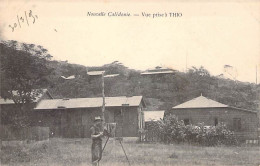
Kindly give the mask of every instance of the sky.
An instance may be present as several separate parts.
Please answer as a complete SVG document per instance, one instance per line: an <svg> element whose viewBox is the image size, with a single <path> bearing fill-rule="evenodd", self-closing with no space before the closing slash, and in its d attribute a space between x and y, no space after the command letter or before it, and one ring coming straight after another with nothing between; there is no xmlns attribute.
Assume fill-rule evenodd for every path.
<svg viewBox="0 0 260 166"><path fill-rule="evenodd" d="M223 0L217 1L162 1L158 2L152 1L112 1L108 0L91 2L89 1L44 1L39 0L33 1L8 1L0 0L0 36L2 40L16 40L20 42L30 43L41 45L48 50L55 60L60 60L88 66L98 66L116 61L119 61L129 68L140 70L144 70L158 66L169 67L183 72L187 68L204 66L213 75L218 75L223 73L226 77L230 76L224 71L224 65L231 65L236 72L235 79L242 81L256 83L256 67L258 70L258 84L260 81L260 1L254 0L250 0L246 2L234 0L227 1ZM130 13L132 17L87 16L88 12L98 13L101 12L117 12ZM166 13L168 17L143 17L142 12L153 14L159 13L161 14ZM182 13L182 17L169 17L169 13ZM18 18L27 16L28 25L26 21L18 23L17 16ZM9 25L14 26L15 22L17 25L13 32ZM35 19L29 16L30 10ZM132 16L135 14L139 14L139 16Z"/></svg>

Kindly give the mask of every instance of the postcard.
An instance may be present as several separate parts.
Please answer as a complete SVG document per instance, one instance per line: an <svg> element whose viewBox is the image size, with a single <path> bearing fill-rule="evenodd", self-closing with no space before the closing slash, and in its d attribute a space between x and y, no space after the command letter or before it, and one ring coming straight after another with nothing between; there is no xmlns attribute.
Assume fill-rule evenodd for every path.
<svg viewBox="0 0 260 166"><path fill-rule="evenodd" d="M166 0L159 1L149 0L135 1L102 0L94 1L70 0L58 1L0 0L0 12L1 96L0 100L1 112L1 165L48 165L52 166L67 165L132 165L251 165L260 165L260 83L260 1L256 0L243 1L237 0L170 1Z"/></svg>

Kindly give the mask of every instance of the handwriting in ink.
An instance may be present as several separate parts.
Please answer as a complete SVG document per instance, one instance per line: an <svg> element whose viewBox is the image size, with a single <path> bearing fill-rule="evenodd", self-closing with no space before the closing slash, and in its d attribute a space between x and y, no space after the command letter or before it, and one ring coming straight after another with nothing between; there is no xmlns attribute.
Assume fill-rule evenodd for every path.
<svg viewBox="0 0 260 166"><path fill-rule="evenodd" d="M31 25L28 23L30 23L34 24L36 20L37 18L38 20L38 16L33 14L32 10L30 10L28 14L25 10L24 12L24 16L21 16L17 15L17 23L16 21L13 25L9 25L9 26L11 29L13 33L16 27L17 28L19 25L20 29L23 25L24 27L24 24L27 24L27 26Z"/></svg>

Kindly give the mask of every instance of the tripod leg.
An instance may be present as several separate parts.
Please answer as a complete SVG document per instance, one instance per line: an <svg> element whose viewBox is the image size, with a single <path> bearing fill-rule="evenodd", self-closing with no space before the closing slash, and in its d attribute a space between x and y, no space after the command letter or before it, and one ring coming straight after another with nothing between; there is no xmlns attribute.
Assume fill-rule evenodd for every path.
<svg viewBox="0 0 260 166"><path fill-rule="evenodd" d="M108 136L104 146L101 152L102 155L103 153L103 152L109 139L109 136ZM101 158L97 161L99 162L101 159Z"/></svg>
<svg viewBox="0 0 260 166"><path fill-rule="evenodd" d="M109 139L109 136L108 136L104 146L102 150L102 154L104 150Z"/></svg>
<svg viewBox="0 0 260 166"><path fill-rule="evenodd" d="M128 162L129 166L131 166L130 162L125 151L123 146L121 142L121 140L119 140L119 144L120 143L126 158Z"/></svg>

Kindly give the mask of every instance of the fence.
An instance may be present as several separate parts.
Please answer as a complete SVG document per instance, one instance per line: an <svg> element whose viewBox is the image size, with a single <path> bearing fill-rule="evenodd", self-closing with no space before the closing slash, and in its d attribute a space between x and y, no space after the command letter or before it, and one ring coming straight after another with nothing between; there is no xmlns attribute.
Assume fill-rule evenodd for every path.
<svg viewBox="0 0 260 166"><path fill-rule="evenodd" d="M3 141L20 140L36 140L36 141L49 139L49 127L41 127L37 126L33 127L21 128L10 126L0 126L1 140Z"/></svg>

